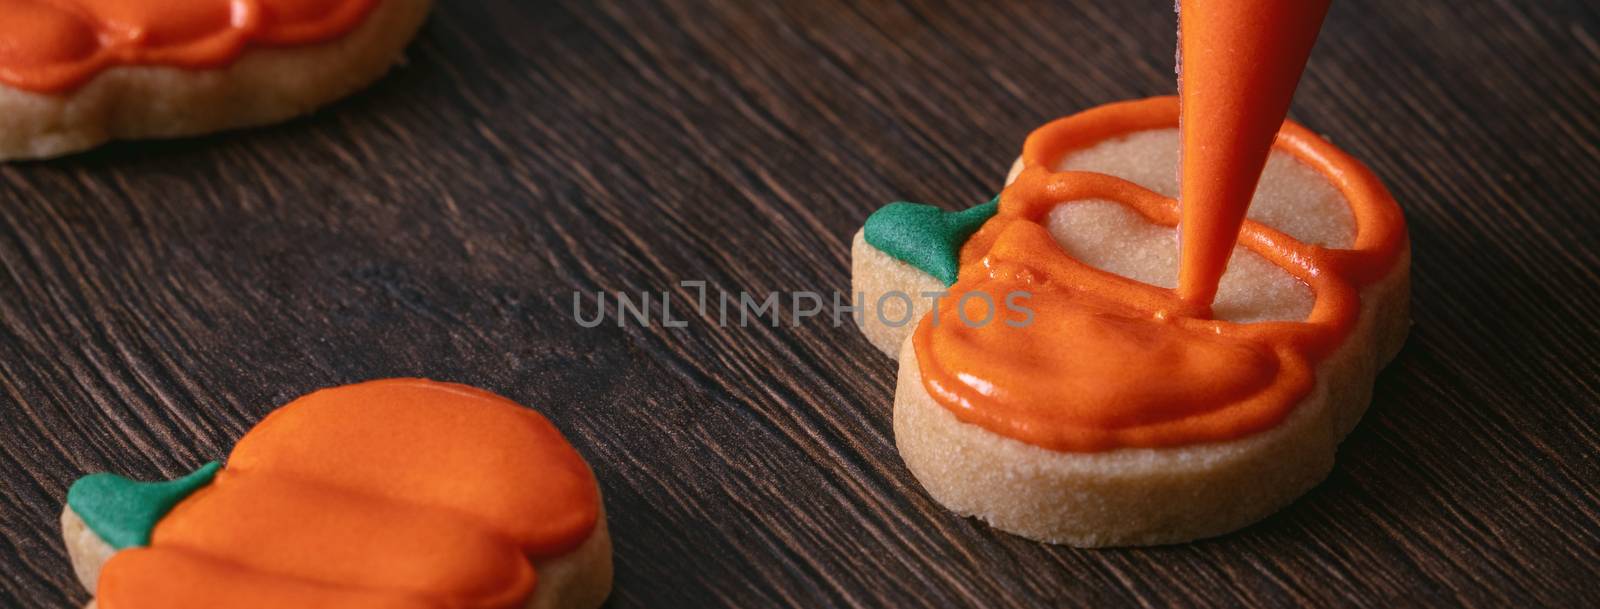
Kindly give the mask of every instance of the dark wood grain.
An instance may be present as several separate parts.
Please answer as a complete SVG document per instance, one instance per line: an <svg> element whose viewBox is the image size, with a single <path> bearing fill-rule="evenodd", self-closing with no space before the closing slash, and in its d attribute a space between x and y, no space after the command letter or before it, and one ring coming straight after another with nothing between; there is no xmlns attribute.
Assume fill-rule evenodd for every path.
<svg viewBox="0 0 1600 609"><path fill-rule="evenodd" d="M69 571L56 520L67 485L88 471L113 470L148 479L175 475L226 453L238 436L274 407L318 387L392 375L419 375L480 385L545 411L591 461L603 485L617 547L614 607L1182 605L1371 605L1595 606L1600 603L1600 75L1600 9L1586 1L1336 2L1299 94L1293 115L1372 165L1407 210L1413 242L1415 327L1404 353L1380 377L1372 410L1343 447L1331 479L1276 516L1232 536L1168 548L1086 551L1030 543L947 513L924 494L894 452L889 416L894 367L853 330L814 320L794 326L578 327L571 313L573 291L668 291L687 301L686 279L731 291L847 289L849 236L880 202L903 198L958 206L991 196L1026 132L1045 120L1104 102L1173 91L1171 0L1027 2L443 2L410 52L410 63L365 93L286 126L175 142L121 144L62 160L0 167L0 607L73 607L87 599Z"/></svg>

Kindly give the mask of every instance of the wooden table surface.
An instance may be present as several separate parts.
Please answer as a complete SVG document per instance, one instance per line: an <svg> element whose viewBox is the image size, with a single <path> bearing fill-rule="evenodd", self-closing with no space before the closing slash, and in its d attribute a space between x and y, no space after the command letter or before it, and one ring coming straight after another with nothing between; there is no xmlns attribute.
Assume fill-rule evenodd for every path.
<svg viewBox="0 0 1600 609"><path fill-rule="evenodd" d="M368 91L289 125L184 141L122 144L58 161L0 165L0 607L74 607L89 598L71 576L56 521L69 482L101 469L148 479L174 476L227 453L235 439L272 408L316 388L378 377L417 375L477 384L543 410L595 465L617 546L613 607L910 606L1425 604L1596 606L1600 594L1600 98L1600 9L1585 0L1430 2L1338 0L1303 81L1293 115L1371 165L1406 209L1414 245L1414 329L1400 358L1378 378L1375 402L1327 481L1281 513L1234 535L1175 547L1089 551L1031 543L945 512L920 489L894 451L889 412L895 368L854 330L826 322L726 328L698 317L687 328L579 326L572 317L573 291L694 294L685 279L728 291L848 290L849 238L870 211L895 198L962 206L992 196L1026 133L1043 121L1105 102L1174 91L1171 0L1027 2L442 2L401 68Z"/></svg>

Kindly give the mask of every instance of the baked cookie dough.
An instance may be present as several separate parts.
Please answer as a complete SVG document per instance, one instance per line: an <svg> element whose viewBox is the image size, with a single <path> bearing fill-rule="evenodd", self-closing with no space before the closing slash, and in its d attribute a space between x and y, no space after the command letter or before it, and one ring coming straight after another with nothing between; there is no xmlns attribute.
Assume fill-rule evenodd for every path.
<svg viewBox="0 0 1600 609"><path fill-rule="evenodd" d="M871 304L862 329L876 348L900 355L893 421L897 446L909 469L939 503L1014 533L1041 540L1087 547L1176 543L1225 533L1255 522L1292 501L1328 475L1339 443L1366 410L1377 371L1397 353L1408 329L1409 247L1402 211L1376 178L1359 162L1285 117L1329 1L1181 2L1179 96L1108 104L1046 124L1032 133L997 200L958 213L899 202L873 213L853 245L853 288ZM926 293L941 286L948 292L921 308L901 297L898 310L886 312L887 294ZM920 319L914 326L897 325L884 313L908 313Z"/></svg>
<svg viewBox="0 0 1600 609"><path fill-rule="evenodd" d="M597 484L586 463L547 419L502 397L467 386L416 379L388 379L322 390L297 399L268 416L237 443L225 467L214 462L179 480L137 483L109 473L86 476L72 486L61 518L64 537L77 575L103 609L151 609L276 607L593 609L608 597L612 578L611 545Z"/></svg>
<svg viewBox="0 0 1600 609"><path fill-rule="evenodd" d="M1105 105L1047 124L1031 134L998 200L956 213L900 202L877 212L853 241L852 291L865 295L862 330L874 346L900 361L893 419L896 444L909 469L935 499L951 509L1032 539L1090 547L1173 543L1222 534L1250 524L1285 506L1327 476L1340 440L1355 426L1369 403L1375 373L1398 352L1408 331L1409 248L1400 209L1376 178L1363 165L1296 123L1285 121L1268 159L1237 246L1208 315L1171 296L1177 283L1178 99L1160 97ZM982 292L996 304L1012 289L1025 289L1031 323L1013 328L1027 315L960 296ZM914 298L913 324L890 325L904 315L904 301L883 294L942 292L943 299ZM871 307L880 301L896 306L882 315Z"/></svg>
<svg viewBox="0 0 1600 609"><path fill-rule="evenodd" d="M432 0L111 0L0 0L0 107L0 160L48 158L85 150L114 139L173 138L279 122L306 113L367 86L401 60L401 52L424 22Z"/></svg>

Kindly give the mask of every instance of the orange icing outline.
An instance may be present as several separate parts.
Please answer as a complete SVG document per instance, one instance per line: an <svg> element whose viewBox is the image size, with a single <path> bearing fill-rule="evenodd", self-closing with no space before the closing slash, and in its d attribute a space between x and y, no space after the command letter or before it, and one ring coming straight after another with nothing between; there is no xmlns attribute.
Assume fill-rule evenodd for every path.
<svg viewBox="0 0 1600 609"><path fill-rule="evenodd" d="M11 23L0 23L0 84L42 93L61 93L81 86L106 69L119 66L160 65L199 70L228 66L250 46L284 47L323 42L343 36L365 20L380 0L333 0L339 3L312 20L268 22L271 14L284 11L292 0L0 0L0 11ZM218 29L196 28L193 17L198 12L226 8L229 22ZM153 42L154 32L175 27L178 40L168 43ZM118 23L116 13L143 13L131 23Z"/></svg>
<svg viewBox="0 0 1600 609"><path fill-rule="evenodd" d="M1180 211L1177 202L1127 180L1099 173L1050 170L1067 154L1138 131L1178 127L1178 97L1166 96L1104 105L1044 125L1028 136L1022 154L1023 171L1001 194L998 212L962 247L960 280L941 301L940 314L924 317L913 338L925 389L960 420L999 434L1052 450L1085 452L1127 447L1167 447L1234 439L1273 427L1311 390L1315 363L1332 352L1348 335L1360 312L1359 288L1383 277L1397 260L1407 237L1400 209L1378 179L1361 163L1296 123L1286 120L1273 145L1315 170L1339 190L1352 209L1356 234L1350 249L1332 249L1302 243L1275 229L1246 219L1238 242L1311 287L1316 301L1305 321L1242 324L1208 319L1209 308L1184 301L1173 290L1142 283L1085 265L1062 251L1043 225L1048 212L1058 205L1097 199L1120 203L1157 225L1176 227ZM956 305L963 294L980 290L997 298L1018 289L1068 300L1067 311L1088 310L1167 328L1153 331L1186 347L1205 340L1273 356L1278 364L1264 384L1240 381L1249 394L1225 403L1131 412L1102 412L1066 407L1059 395L1032 395L1015 387L997 388L967 372L1001 360L1020 370L1036 362L1005 359L1025 350L1014 341L1048 341L1062 349L1095 349L1093 344L1074 344L1075 337L1011 331L1009 344L984 346L985 333L1008 332L998 323L973 329L956 317ZM1169 370L1125 369L1131 383L1159 386L1184 380L1168 378Z"/></svg>

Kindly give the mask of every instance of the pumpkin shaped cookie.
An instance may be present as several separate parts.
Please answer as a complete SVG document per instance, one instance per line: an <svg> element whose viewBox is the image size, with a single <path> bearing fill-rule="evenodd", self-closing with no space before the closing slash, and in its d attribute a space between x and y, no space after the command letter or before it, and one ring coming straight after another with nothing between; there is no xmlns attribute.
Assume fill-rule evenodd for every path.
<svg viewBox="0 0 1600 609"><path fill-rule="evenodd" d="M957 513L979 517L1000 529L1042 541L1092 547L1178 543L1231 532L1280 510L1329 475L1339 443L1354 428L1369 404L1377 372L1398 353L1409 329L1410 251L1402 210L1370 170L1333 145L1284 116L1328 5L1326 1L1181 2L1181 95L1106 104L1045 124L1029 135L998 199L957 213L900 202L873 213L853 242L852 292L865 295L862 330L873 345L900 360L892 417L896 445L908 468L935 500Z"/></svg>
<svg viewBox="0 0 1600 609"><path fill-rule="evenodd" d="M62 517L63 532L77 575L95 595L99 609L226 609L262 607L339 608L590 608L603 602L611 585L611 551L598 486L586 463L547 419L502 397L467 386L416 379L389 379L321 390L299 398L267 416L237 443L225 467L214 462L176 481L146 483L102 473L82 478L71 487Z"/></svg>
<svg viewBox="0 0 1600 609"><path fill-rule="evenodd" d="M303 114L367 86L391 68L424 21L433 0L0 0L0 97L0 160L44 158L85 150L112 139L171 138L278 122Z"/></svg>
<svg viewBox="0 0 1600 609"><path fill-rule="evenodd" d="M1019 164L998 200L954 213L900 202L874 213L854 239L852 289L885 310L864 315L862 329L872 344L899 361L892 423L899 454L932 497L950 509L1035 540L1091 547L1176 543L1223 534L1258 521L1299 497L1330 473L1339 442L1355 427L1370 402L1376 372L1397 355L1409 330L1409 243L1400 209L1369 170L1299 124L1283 122L1232 261L1208 314L1171 294L1177 278L1178 99L1160 97L1108 104L1044 125L1027 138ZM946 294L891 311L885 294ZM958 276L941 279L938 256L953 260ZM1013 291L1028 295L1013 301L1026 314L1005 306Z"/></svg>

